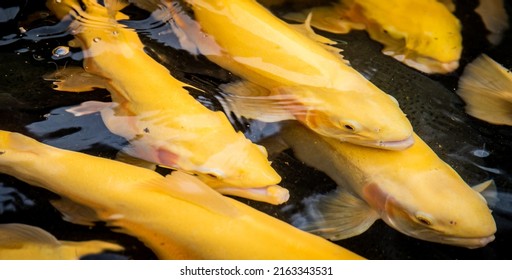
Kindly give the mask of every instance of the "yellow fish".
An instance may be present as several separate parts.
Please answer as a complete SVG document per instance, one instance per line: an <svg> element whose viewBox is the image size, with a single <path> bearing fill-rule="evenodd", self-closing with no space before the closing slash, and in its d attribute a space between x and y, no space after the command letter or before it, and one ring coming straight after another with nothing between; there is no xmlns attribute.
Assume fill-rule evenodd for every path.
<svg viewBox="0 0 512 280"><path fill-rule="evenodd" d="M390 1L372 0L339 0L336 4L329 6L316 7L300 13L294 13L284 16L289 19L304 21L308 14L312 13L311 26L334 33L347 33L351 30L366 30L372 39L376 40L384 45L383 53L393 57L411 67L426 73L449 73L458 68L462 49L461 25L459 21L449 10L454 8L452 1L420 0L394 0Z"/></svg>
<svg viewBox="0 0 512 280"><path fill-rule="evenodd" d="M295 119L300 121L314 131L323 135L356 144L386 149L404 149L412 145L412 127L394 98L384 93L352 68L346 65L339 54L339 49L321 44L311 38L328 43L333 42L316 34L307 26L295 28L279 19L254 0L241 0L237 1L219 0L213 1L187 0L182 8L177 2L154 0L131 0L134 4L152 11L154 16L164 21L169 21L184 48L195 54L203 54L213 62L245 79L244 82L227 85L223 88L227 102L227 107L239 115L268 122ZM193 11L193 16L188 15L184 9Z"/></svg>
<svg viewBox="0 0 512 280"><path fill-rule="evenodd" d="M457 93L466 103L466 111L469 115L493 124L504 125L512 125L512 75L509 70L504 67L485 54L483 54L467 65L459 81Z"/></svg>
<svg viewBox="0 0 512 280"><path fill-rule="evenodd" d="M77 115L100 111L104 122L110 131L127 139L132 146L124 151L130 155L151 162L195 174L221 193L235 195L276 204L285 202L289 196L288 191L277 185L282 179L271 166L264 148L253 143L240 132L236 132L225 115L221 112L210 111L191 96L185 88L189 86L172 77L167 69L155 61L144 52L144 47L136 32L117 22L114 17L126 20L126 16L112 9L121 5L116 1L105 1L109 8L100 5L94 0L81 1L83 7L75 0L48 0L47 5L59 18L72 19L69 29L76 39L72 45L82 47L84 54L84 67L86 72L81 74L72 68L60 70L52 77L57 90L70 91L81 91L98 87L105 87L111 93L113 104L92 101L70 111Z"/></svg>
<svg viewBox="0 0 512 280"><path fill-rule="evenodd" d="M496 225L484 197L480 193L468 186L456 172L436 155L419 137L415 135L415 144L409 149L402 151L384 151L343 143L312 133L299 125L289 125L282 130L281 136L287 145L293 148L295 154L298 159L326 173L340 186L335 194L314 196L308 199L305 214L299 213L292 218L294 225L307 231L335 240L342 239L357 235L367 230L379 218L393 228L407 235L423 240L472 248L481 247L494 240ZM482 189L492 184L485 182L478 186Z"/></svg>
<svg viewBox="0 0 512 280"><path fill-rule="evenodd" d="M358 255L322 238L300 230L284 222L263 213L231 198L225 197L216 192L192 175L177 171L165 177L151 170L116 161L52 147L20 134L0 131L0 172L8 174L26 182L44 188L70 200L95 210L95 217L104 221L116 230L136 237L143 242L161 259L361 259ZM78 213L66 213L70 217Z"/></svg>
<svg viewBox="0 0 512 280"><path fill-rule="evenodd" d="M23 224L11 223L13 224L0 224L0 259L7 260L67 260L78 259L86 255L100 253L105 250L118 251L123 250L123 247L112 243L94 240L92 241L81 241L77 242L67 241L59 241L51 234L40 228Z"/></svg>

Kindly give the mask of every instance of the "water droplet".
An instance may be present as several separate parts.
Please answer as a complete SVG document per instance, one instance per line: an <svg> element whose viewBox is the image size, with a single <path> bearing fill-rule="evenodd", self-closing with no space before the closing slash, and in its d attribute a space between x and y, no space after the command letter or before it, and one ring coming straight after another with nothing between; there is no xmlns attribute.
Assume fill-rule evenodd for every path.
<svg viewBox="0 0 512 280"><path fill-rule="evenodd" d="M111 33L115 36L117 36L119 34L117 30L115 30Z"/></svg>
<svg viewBox="0 0 512 280"><path fill-rule="evenodd" d="M70 53L69 47L65 46L60 46L53 49L52 53L52 57L56 59L64 57L69 55Z"/></svg>
<svg viewBox="0 0 512 280"><path fill-rule="evenodd" d="M55 0L56 3L61 3L62 0Z"/></svg>
<svg viewBox="0 0 512 280"><path fill-rule="evenodd" d="M93 40L93 42L97 42L96 43L101 41L101 38L99 37L95 37Z"/></svg>

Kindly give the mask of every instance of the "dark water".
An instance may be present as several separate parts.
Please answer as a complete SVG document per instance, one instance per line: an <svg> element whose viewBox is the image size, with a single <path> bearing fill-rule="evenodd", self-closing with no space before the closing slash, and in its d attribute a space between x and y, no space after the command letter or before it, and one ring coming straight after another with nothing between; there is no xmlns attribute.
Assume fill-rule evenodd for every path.
<svg viewBox="0 0 512 280"><path fill-rule="evenodd" d="M407 237L379 221L363 234L337 243L369 259L511 259L512 237L512 162L511 127L491 125L468 116L464 113L463 104L454 92L460 75L465 65L484 52L508 68L512 67L512 33L508 31L500 45L493 47L485 41L486 32L478 16L473 11L476 1L466 1L458 5L456 13L463 25L464 49L460 68L450 75L426 75L405 66L391 58L380 54L381 45L370 40L364 32L356 32L346 35L322 34L338 41L351 65L383 90L396 97L412 122L416 132L433 148L440 157L456 169L469 184L476 184L491 178L497 182L499 200L492 210L497 224L496 240L483 248L473 250L427 242ZM42 77L60 67L81 64L81 50L74 49L65 57L51 57L54 47L65 45L72 38L44 6L44 1L3 1L0 5L0 122L0 129L20 132L57 147L109 158L113 158L126 143L123 139L110 133L104 126L99 115L74 117L64 109L88 100L109 101L109 93L103 90L79 94L54 91ZM64 221L48 201L58 197L42 189L32 187L9 176L0 175L0 223L24 223L41 227L63 240L101 239L121 243L127 250L121 254L106 254L92 258L135 259L155 259L154 254L135 238L113 232L102 224L92 227L79 226ZM192 94L207 107L220 110L220 104L215 96L220 84L236 80L235 76L211 63L201 56L193 56L181 50L172 48L178 46L172 36L157 36L167 28L146 19L148 14L134 8L128 8L127 12L135 17L127 25L138 29L150 55L169 68L176 77L206 91L206 93L190 90ZM292 196L288 204L277 206L243 200L248 204L281 219L286 220L301 207L301 200L309 195L334 189L336 185L330 178L296 160L288 150L273 156L273 165L283 178L282 185L290 190ZM261 123L234 119L234 126L255 141L261 138ZM20 26L27 30L21 36Z"/></svg>

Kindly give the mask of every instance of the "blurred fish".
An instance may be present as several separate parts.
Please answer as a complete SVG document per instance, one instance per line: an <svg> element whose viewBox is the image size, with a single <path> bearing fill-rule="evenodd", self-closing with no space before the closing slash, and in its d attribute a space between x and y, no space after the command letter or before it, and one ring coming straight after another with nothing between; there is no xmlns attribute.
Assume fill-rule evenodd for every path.
<svg viewBox="0 0 512 280"><path fill-rule="evenodd" d="M215 63L245 79L244 81L227 85L220 88L224 91L226 108L238 115L267 122L272 122L290 119L297 119L314 131L323 135L356 144L386 149L404 149L412 145L412 127L399 107L395 99L381 91L352 68L346 65L339 54L340 50L330 45L336 43L314 33L308 25L292 26L280 20L254 0L232 1L221 0L213 1L185 1L131 0L134 4L154 12L153 16L169 23L180 40L182 47L194 54L202 54Z"/></svg>
<svg viewBox="0 0 512 280"><path fill-rule="evenodd" d="M458 95L466 102L466 112L470 115L493 124L504 125L512 125L512 75L509 70L499 64L487 55L483 54L467 65L462 76L459 80Z"/></svg>
<svg viewBox="0 0 512 280"><path fill-rule="evenodd" d="M395 0L391 1L369 0L339 0L337 4L309 9L299 13L292 13L285 16L286 18L303 22L309 14L312 13L311 26L334 33L347 33L351 30L366 30L372 39L376 40L384 45L383 53L393 57L409 66L426 73L449 73L458 68L462 49L461 25L459 21L449 10L454 8L450 0L445 5L435 0Z"/></svg>
<svg viewBox="0 0 512 280"><path fill-rule="evenodd" d="M379 218L393 228L407 235L423 240L471 248L482 247L494 240L496 225L484 197L466 184L456 172L436 155L419 137L415 136L415 144L409 149L402 151L385 151L337 142L310 132L299 125L288 124L281 132L282 140L293 149L295 155L298 159L330 176L340 186L334 194L320 194L306 199L306 208L304 213L298 213L292 217L293 224L300 228L333 240L343 239L360 234L365 231ZM481 191L492 183L486 182L478 186Z"/></svg>
<svg viewBox="0 0 512 280"><path fill-rule="evenodd" d="M136 32L120 24L114 19L114 15L119 19L127 19L125 15L112 10L123 6L119 1L105 1L107 8L92 0L81 1L71 0L48 0L47 5L58 17L64 20L72 19L69 29L76 38L71 45L82 47L85 56L84 67L86 72L71 68L62 69L45 78L54 81L57 90L68 91L84 91L99 87L107 88L111 94L113 103L104 103L91 101L69 111L78 116L100 111L104 122L110 131L127 139L131 145L123 151L127 154L144 160L195 174L221 193L235 195L276 204L284 203L288 198L288 191L277 185L281 179L271 166L264 148L254 144L241 133L235 131L223 113L210 111L193 98L185 88L189 86L173 78L167 69L155 61L144 52L144 48Z"/></svg>
<svg viewBox="0 0 512 280"><path fill-rule="evenodd" d="M480 16L483 22L490 34L487 35L487 39L494 45L496 45L500 43L502 39L504 31L509 28L509 20L507 12L504 5L504 0L480 0L478 6L475 10Z"/></svg>
<svg viewBox="0 0 512 280"><path fill-rule="evenodd" d="M104 221L115 230L135 236L143 242L162 259L360 259L361 257L320 237L302 231L284 222L256 210L242 203L219 194L193 176L177 171L165 177L151 170L107 159L59 149L40 143L35 140L20 134L0 131L0 172L8 174L33 185L42 187L76 203L94 210L91 218L91 211L72 211L78 207L64 207L60 204L53 204L65 211L69 221L91 219Z"/></svg>
<svg viewBox="0 0 512 280"><path fill-rule="evenodd" d="M91 241L81 241L77 242L67 241L59 241L51 234L40 228L23 224L11 223L13 224L0 224L0 259L7 260L65 260L78 259L86 255L99 253L105 250L119 251L124 248L117 244L95 240Z"/></svg>

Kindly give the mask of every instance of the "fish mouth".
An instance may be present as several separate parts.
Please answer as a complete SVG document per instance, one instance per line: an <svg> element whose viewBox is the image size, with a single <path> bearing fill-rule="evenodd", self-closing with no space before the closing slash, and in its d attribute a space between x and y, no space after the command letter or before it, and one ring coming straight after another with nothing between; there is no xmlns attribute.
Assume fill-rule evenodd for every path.
<svg viewBox="0 0 512 280"><path fill-rule="evenodd" d="M249 199L264 202L275 205L277 205L287 202L290 196L288 189L282 187L278 185L268 185L270 186L258 187L252 187L247 188L237 187L217 187L213 189L224 195L230 195Z"/></svg>
<svg viewBox="0 0 512 280"><path fill-rule="evenodd" d="M360 141L356 140L352 141L348 140L348 141L353 143L353 144L370 147L388 150L392 150L397 151L404 150L412 146L415 142L413 135L411 135L405 139L401 140L393 141Z"/></svg>

